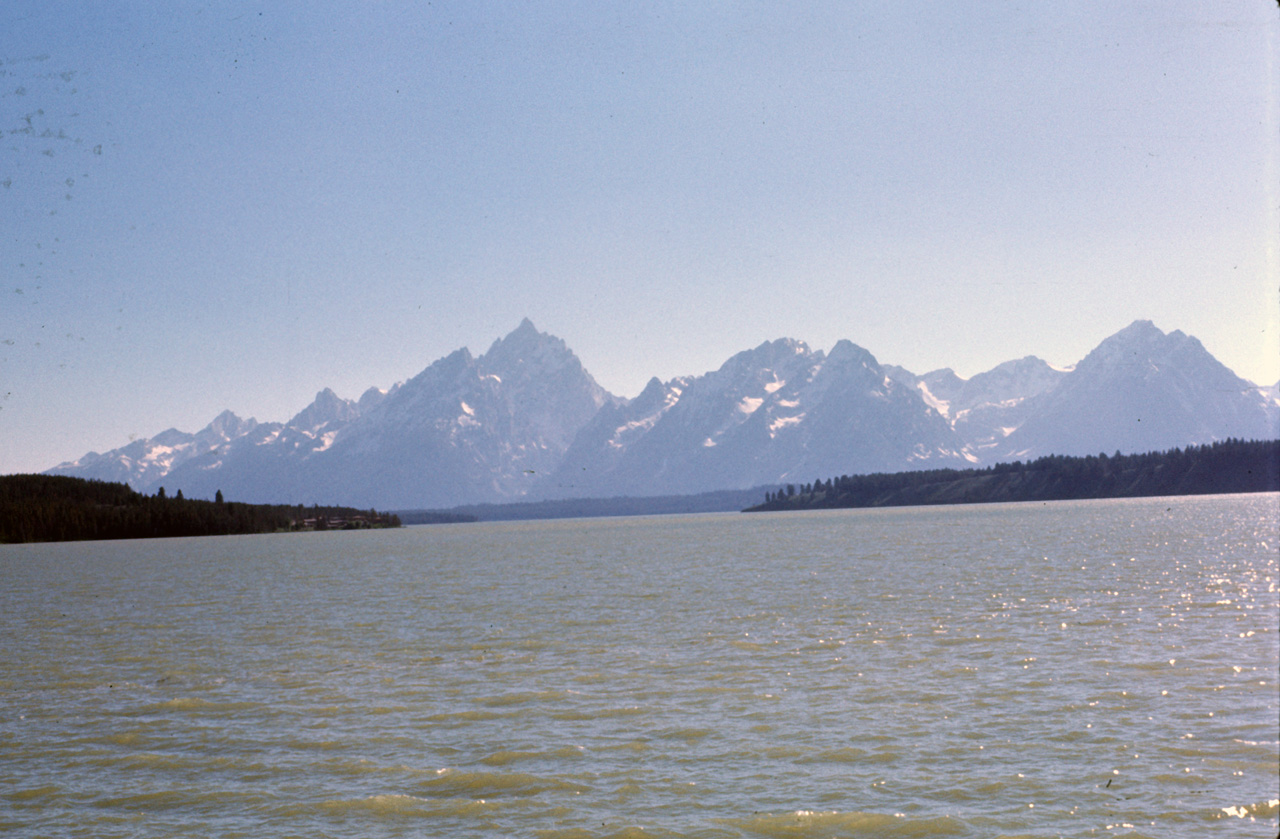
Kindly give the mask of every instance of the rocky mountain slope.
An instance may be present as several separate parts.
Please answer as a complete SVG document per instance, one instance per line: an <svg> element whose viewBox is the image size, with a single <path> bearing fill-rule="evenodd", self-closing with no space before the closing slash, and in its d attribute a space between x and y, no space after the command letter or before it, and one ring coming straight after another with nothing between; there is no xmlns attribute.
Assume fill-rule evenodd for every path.
<svg viewBox="0 0 1280 839"><path fill-rule="evenodd" d="M828 354L784 338L736 354L715 372L651 382L635 399L617 399L598 385L562 340L538 331L527 319L478 358L461 348L391 390L370 389L355 402L325 390L288 422L261 423L225 412L194 435L172 429L104 454L92 453L49 472L123 482L145 492L182 489L189 497L212 497L220 488L228 498L252 502L331 503L388 508L421 508L527 499L679 494L813 480L834 475L980 465L1049 454L1136 453L1227 439L1273 439L1280 435L1280 405L1273 388L1261 388L1237 377L1190 337L1140 320L1104 341L1074 368L1060 370L1030 355L964 380L947 368L919 375L877 361L867 350L842 340Z"/></svg>
<svg viewBox="0 0 1280 839"><path fill-rule="evenodd" d="M520 497L539 475L555 469L575 435L612 397L594 381L562 340L541 333L527 320L477 359L465 347L440 360L387 393L368 391L357 404L323 390L313 403L287 423L258 423L225 413L203 432L178 439L172 431L102 455L93 453L73 463L62 464L49 473L124 480L142 491L182 488L189 497L211 497L220 488L227 497L250 502L317 502L386 507L439 506Z"/></svg>
<svg viewBox="0 0 1280 839"><path fill-rule="evenodd" d="M993 452L996 459L1005 460L1052 454L1085 455L1119 451L1132 453L1214 442L1228 438L1269 439L1277 436L1277 405L1255 385L1242 379L1216 360L1196 339L1176 330L1166 335L1149 321L1138 321L1103 341L1054 387L1035 396L1024 419Z"/></svg>
<svg viewBox="0 0 1280 839"><path fill-rule="evenodd" d="M959 377L948 367L919 376L897 367L891 368L890 375L919 389L926 402L947 419L964 443L967 453L980 460L992 458L1007 435L1023 423L1034 406L1033 398L1053 389L1067 373L1034 356L1029 356L1006 363L966 380Z"/></svg>
<svg viewBox="0 0 1280 839"><path fill-rule="evenodd" d="M582 432L549 483L538 488L546 497L627 494L693 493L715 489L747 487L838 472L864 472L966 464L959 436L917 391L890 378L868 351L842 340L827 354L784 338L735 355L717 371L664 384L655 379L635 401L603 410Z"/></svg>

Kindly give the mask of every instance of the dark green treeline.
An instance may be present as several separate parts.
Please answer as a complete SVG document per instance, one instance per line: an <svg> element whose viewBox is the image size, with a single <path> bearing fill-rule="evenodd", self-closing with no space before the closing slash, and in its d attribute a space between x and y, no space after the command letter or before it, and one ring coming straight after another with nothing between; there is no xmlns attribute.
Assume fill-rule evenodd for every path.
<svg viewBox="0 0 1280 839"><path fill-rule="evenodd" d="M1136 455L1048 456L1028 462L1002 463L982 470L942 470L849 476L816 480L811 484L789 485L776 492L767 492L765 503L748 508L747 512L785 510L924 505L1261 492L1280 490L1280 441L1246 441L1231 439L1211 444Z"/></svg>
<svg viewBox="0 0 1280 839"><path fill-rule="evenodd" d="M270 505L184 499L180 492L174 497L166 497L162 488L155 496L142 495L124 484L60 476L34 475L0 476L0 543L93 540L264 533L280 531L398 527L401 521L393 515L346 507Z"/></svg>

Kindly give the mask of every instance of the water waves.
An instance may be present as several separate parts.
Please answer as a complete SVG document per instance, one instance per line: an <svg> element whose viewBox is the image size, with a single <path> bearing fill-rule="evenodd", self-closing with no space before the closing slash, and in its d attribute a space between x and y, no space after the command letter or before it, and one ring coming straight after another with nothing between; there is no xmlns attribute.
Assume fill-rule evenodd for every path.
<svg viewBox="0 0 1280 839"><path fill-rule="evenodd" d="M346 539L265 537L20 548L0 553L0 648L22 651L0 659L0 827L7 835L524 836L570 839L613 837L1132 836L1274 835L1280 819L1277 669L1280 664L1280 599L1272 496L751 516L708 516L407 529Z"/></svg>

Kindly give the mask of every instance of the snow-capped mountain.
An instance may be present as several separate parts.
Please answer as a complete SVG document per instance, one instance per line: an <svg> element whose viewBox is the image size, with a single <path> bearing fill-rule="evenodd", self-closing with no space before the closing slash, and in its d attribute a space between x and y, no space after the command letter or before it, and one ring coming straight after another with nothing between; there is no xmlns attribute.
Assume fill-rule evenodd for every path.
<svg viewBox="0 0 1280 839"><path fill-rule="evenodd" d="M891 376L918 389L927 403L947 419L964 443L967 453L980 460L991 455L1008 435L1025 421L1033 405L1033 398L1053 389L1069 371L1054 367L1033 355L1005 363L964 380L948 367L917 376L902 368L885 366Z"/></svg>
<svg viewBox="0 0 1280 839"><path fill-rule="evenodd" d="M880 363L866 350L842 340L828 354L785 338L736 354L717 370L662 382L655 378L634 400L615 398L598 385L562 340L538 331L527 319L478 358L463 347L389 390L369 389L355 402L324 389L288 422L261 423L225 412L194 435L172 429L104 454L92 453L49 472L128 483L144 492L182 489L187 496L211 498L220 488L227 498L253 502L334 503L391 508L437 507L528 498L672 494L807 481L843 474L973 465L1056 453L1141 452L1228 438L1280 438L1280 387L1258 387L1235 376L1189 336L1139 321L1107 339L1073 368L1058 369L1033 356L1008 362L966 380L945 368L921 375Z"/></svg>
<svg viewBox="0 0 1280 839"><path fill-rule="evenodd" d="M927 405L919 392L890 378L870 353L846 340L838 343L829 354L812 350L800 341L781 339L735 355L716 371L697 377L677 379L664 384L654 378L639 398L604 410L579 435L560 468L537 492L548 497L581 495L694 493L713 489L742 488L783 481L799 481L837 474L967 465L960 451L963 446L945 420Z"/></svg>
<svg viewBox="0 0 1280 839"><path fill-rule="evenodd" d="M1280 435L1280 410L1255 385L1239 377L1215 359L1195 338L1176 330L1166 334L1148 321L1137 321L1102 342L1053 388L1034 398L1024 421L1004 439L994 454L1001 459L1019 459L1049 454L1082 455L1119 451L1128 453L1165 449L1229 438L1268 439Z"/></svg>
<svg viewBox="0 0 1280 839"><path fill-rule="evenodd" d="M329 387L318 393L310 405L287 422L284 426L302 431L313 437L322 434L327 430L335 430L360 416L360 408L350 400L339 398Z"/></svg>
<svg viewBox="0 0 1280 839"><path fill-rule="evenodd" d="M313 461L301 476L312 491L341 503L373 504L388 507L437 506L515 498L524 495L540 475L555 469L579 429L614 398L596 383L561 339L541 333L527 320L477 359L464 348L431 365L339 434L330 453Z"/></svg>
<svg viewBox="0 0 1280 839"><path fill-rule="evenodd" d="M151 438L138 439L123 447L104 453L90 452L77 460L61 464L49 470L45 474L66 475L105 481L126 483L138 489L154 486L173 470L189 460L222 448L256 429L259 424L253 419L241 419L229 410L221 413L208 426L193 434L170 428Z"/></svg>
<svg viewBox="0 0 1280 839"><path fill-rule="evenodd" d="M367 391L356 404L323 390L313 403L286 424L260 425L237 439L187 458L163 476L164 483L194 497L210 497L218 490L241 501L319 502L386 507L438 506L521 496L540 474L556 467L574 436L612 397L592 379L562 340L539 332L528 319L477 359L463 347L387 393ZM144 492L160 484L158 476L140 487Z"/></svg>

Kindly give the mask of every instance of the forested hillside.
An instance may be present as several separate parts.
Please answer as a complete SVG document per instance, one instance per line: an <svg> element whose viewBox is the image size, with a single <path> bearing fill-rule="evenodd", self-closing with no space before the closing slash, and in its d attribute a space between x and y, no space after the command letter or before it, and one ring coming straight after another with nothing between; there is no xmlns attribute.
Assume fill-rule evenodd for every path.
<svg viewBox="0 0 1280 839"><path fill-rule="evenodd" d="M1028 462L1003 463L981 470L943 470L850 476L823 479L799 486L791 485L775 493L766 493L766 501L746 511L840 508L1184 495L1280 491L1280 441L1245 441L1233 439L1207 445L1134 455L1048 456Z"/></svg>
<svg viewBox="0 0 1280 839"><path fill-rule="evenodd" d="M48 475L0 475L0 543L240 534L298 530L348 529L401 526L398 518L371 510L337 507L244 504L220 500L211 501L184 499L180 491L175 497L167 497L162 487L154 497L140 494L124 484Z"/></svg>

